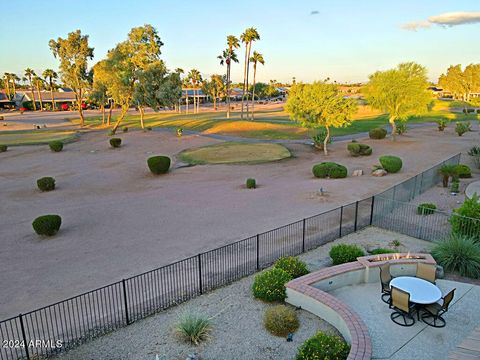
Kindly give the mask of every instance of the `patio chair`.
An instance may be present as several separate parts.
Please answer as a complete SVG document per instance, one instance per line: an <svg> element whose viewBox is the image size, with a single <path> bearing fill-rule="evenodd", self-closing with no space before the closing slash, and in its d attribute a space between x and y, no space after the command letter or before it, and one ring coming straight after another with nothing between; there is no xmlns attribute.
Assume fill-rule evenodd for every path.
<svg viewBox="0 0 480 360"><path fill-rule="evenodd" d="M390 269L390 265L389 263L385 263L385 264L379 267L380 271L380 275L381 289L382 294L381 297L382 301L388 304L390 303L390 297L391 293L390 286L390 281L391 281L393 277L391 276Z"/></svg>
<svg viewBox="0 0 480 360"><path fill-rule="evenodd" d="M436 276L436 266L431 264L418 263L417 266L416 273L416 277L426 280L434 284L435 284Z"/></svg>
<svg viewBox="0 0 480 360"><path fill-rule="evenodd" d="M423 306L422 310L425 311L422 315L422 319L427 325L438 328L442 328L447 324L442 315L447 312L450 304L454 297L454 293L456 289L453 289L442 298L442 304L436 303Z"/></svg>
<svg viewBox="0 0 480 360"><path fill-rule="evenodd" d="M411 326L415 324L415 320L412 314L415 309L415 305L410 303L410 295L409 293L399 289L392 286L391 289L391 299L390 308L396 309L391 315L391 320L398 325L406 327Z"/></svg>

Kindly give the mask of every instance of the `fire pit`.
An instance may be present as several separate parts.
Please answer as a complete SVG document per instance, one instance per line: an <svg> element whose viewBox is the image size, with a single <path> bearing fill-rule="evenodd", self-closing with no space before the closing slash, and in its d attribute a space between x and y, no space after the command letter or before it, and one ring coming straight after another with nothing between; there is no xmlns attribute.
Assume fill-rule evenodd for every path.
<svg viewBox="0 0 480 360"><path fill-rule="evenodd" d="M430 254L415 253L413 254L409 253L393 253L374 255L359 257L357 259L360 263L366 267L375 267L380 266L388 262L392 264L404 264L421 262L423 263L434 264L436 263Z"/></svg>

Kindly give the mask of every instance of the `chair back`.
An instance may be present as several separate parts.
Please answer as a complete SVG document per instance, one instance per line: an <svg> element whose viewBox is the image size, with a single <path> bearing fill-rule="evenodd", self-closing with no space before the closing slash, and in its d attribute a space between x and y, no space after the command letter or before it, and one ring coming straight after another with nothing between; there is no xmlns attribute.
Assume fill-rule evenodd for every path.
<svg viewBox="0 0 480 360"><path fill-rule="evenodd" d="M407 313L409 313L410 309L409 305L410 301L410 295L409 293L392 286L391 289L391 306L392 306Z"/></svg>
<svg viewBox="0 0 480 360"><path fill-rule="evenodd" d="M390 273L390 265L391 264L387 263L379 267L380 271L380 279L382 284L384 284L388 285L390 282L392 278L391 274Z"/></svg>
<svg viewBox="0 0 480 360"><path fill-rule="evenodd" d="M426 280L430 282L435 283L436 275L436 266L431 264L417 263L416 277Z"/></svg>
<svg viewBox="0 0 480 360"><path fill-rule="evenodd" d="M456 289L452 289L448 294L444 296L443 301L442 309L444 312L448 311L449 304L450 304L454 297L454 293Z"/></svg>

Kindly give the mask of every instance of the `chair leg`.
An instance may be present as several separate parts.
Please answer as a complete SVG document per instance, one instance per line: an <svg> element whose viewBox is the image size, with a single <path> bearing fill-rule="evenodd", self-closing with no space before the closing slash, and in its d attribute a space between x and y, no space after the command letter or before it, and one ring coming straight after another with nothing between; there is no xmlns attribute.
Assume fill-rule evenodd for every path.
<svg viewBox="0 0 480 360"><path fill-rule="evenodd" d="M443 318L442 316L432 314L427 312L427 313L422 314L422 321L428 325L432 327L438 328L442 328L446 326L446 322Z"/></svg>
<svg viewBox="0 0 480 360"><path fill-rule="evenodd" d="M382 301L385 303L390 304L391 299L391 295L388 293L383 293L381 296Z"/></svg>
<svg viewBox="0 0 480 360"><path fill-rule="evenodd" d="M401 326L407 327L412 326L415 324L415 319L409 314L408 314L401 312L396 311L391 314L391 320L395 323Z"/></svg>

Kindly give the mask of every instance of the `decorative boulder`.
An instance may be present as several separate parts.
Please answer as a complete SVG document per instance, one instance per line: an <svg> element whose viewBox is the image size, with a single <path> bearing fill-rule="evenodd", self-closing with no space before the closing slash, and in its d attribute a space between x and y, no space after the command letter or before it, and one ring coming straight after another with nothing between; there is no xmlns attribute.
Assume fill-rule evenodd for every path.
<svg viewBox="0 0 480 360"><path fill-rule="evenodd" d="M378 169L372 172L372 176L379 177L381 177L387 175L387 171L386 171L382 169Z"/></svg>

